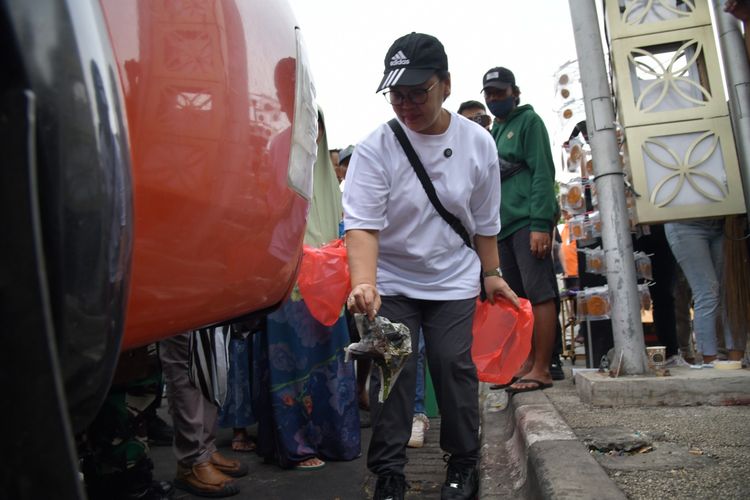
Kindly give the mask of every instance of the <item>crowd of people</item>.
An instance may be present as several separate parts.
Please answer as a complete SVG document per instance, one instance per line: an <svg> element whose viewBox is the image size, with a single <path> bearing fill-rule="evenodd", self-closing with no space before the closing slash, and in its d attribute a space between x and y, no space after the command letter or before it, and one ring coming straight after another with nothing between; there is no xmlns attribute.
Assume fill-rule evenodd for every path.
<svg viewBox="0 0 750 500"><path fill-rule="evenodd" d="M98 419L89 444L93 463L110 460L112 467L91 466L84 470L91 498L169 498L173 486L197 496L228 497L240 492L235 479L247 474L248 466L219 452L215 439L219 426L232 430L231 451L254 454L285 469L317 470L330 461L354 460L362 454L360 427L372 425L372 435L367 451L367 467L377 477L374 499L403 499L406 489L407 447L421 447L429 424L424 404L426 369L432 381L441 419L440 446L446 454L447 468L441 499L474 499L478 488L479 433L478 376L471 355L473 314L479 293L491 303L504 299L518 307L520 297L530 301L534 318L531 354L509 384L491 387L511 394L546 389L559 377L560 301L556 269L555 234L561 215L555 192L555 171L548 132L531 104L522 104L520 87L511 69L495 66L481 75L483 101L464 101L455 112L444 107L451 92L451 75L443 44L430 34L410 33L395 40L385 54L383 76L377 87L393 110L394 119L379 125L356 145L330 150L323 114L318 112L318 148L305 244L318 248L342 237L345 241L352 289L337 321L326 326L314 317L299 288L261 323L229 329L226 399L219 406L190 377L190 332L159 342L160 369L130 377L129 383L116 384L105 410L115 416ZM692 290L695 310L696 351L707 364L718 356L717 339L723 339L729 359L740 359L745 353L724 319L721 336L716 331L717 318L726 318L719 293L722 270L723 221L716 220L670 223L652 233L658 249L673 253ZM414 349L385 401L380 399L380 373L365 360L346 362L346 347L359 338L352 318L355 314L384 318L408 327ZM172 485L152 481L147 453L150 429L153 444L172 444L177 472ZM575 245L564 231L561 240L566 287L579 287ZM154 414L164 382L173 431ZM136 475L139 486L113 495L112 488L120 488ZM669 354L682 351L676 335Z"/></svg>

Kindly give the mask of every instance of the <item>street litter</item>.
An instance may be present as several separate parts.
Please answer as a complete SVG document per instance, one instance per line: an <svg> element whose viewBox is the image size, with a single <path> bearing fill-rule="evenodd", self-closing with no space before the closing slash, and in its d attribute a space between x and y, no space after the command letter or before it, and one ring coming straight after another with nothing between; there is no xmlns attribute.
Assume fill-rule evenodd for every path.
<svg viewBox="0 0 750 500"><path fill-rule="evenodd" d="M370 320L367 315L355 314L354 319L361 341L349 345L346 349L346 361L352 358L371 358L380 371L380 388L377 400L382 403L388 396L412 351L410 331L406 326L400 323L392 323L384 317L376 316L374 320Z"/></svg>

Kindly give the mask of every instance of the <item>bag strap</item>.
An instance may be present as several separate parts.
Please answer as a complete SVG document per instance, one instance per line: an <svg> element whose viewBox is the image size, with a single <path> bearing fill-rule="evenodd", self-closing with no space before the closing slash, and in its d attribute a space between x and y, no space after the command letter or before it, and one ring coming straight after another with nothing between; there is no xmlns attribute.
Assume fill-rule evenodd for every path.
<svg viewBox="0 0 750 500"><path fill-rule="evenodd" d="M439 214L460 237L469 248L473 248L469 234L459 219L445 208L440 201L438 197L435 189L416 152L407 137L399 122L395 118L388 121L389 126L395 134L422 185L429 199Z"/></svg>

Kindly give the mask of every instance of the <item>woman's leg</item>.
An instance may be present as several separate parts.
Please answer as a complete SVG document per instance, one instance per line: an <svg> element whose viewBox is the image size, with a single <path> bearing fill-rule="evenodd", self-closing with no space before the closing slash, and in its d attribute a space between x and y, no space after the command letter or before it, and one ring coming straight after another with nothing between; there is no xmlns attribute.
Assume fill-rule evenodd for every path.
<svg viewBox="0 0 750 500"><path fill-rule="evenodd" d="M443 450L451 455L451 463L474 467L479 458L479 433L478 384L477 371L471 355L473 317L475 309L475 299L449 301L428 301L423 324L423 328L428 364L441 414L441 428L440 445Z"/></svg>
<svg viewBox="0 0 750 500"><path fill-rule="evenodd" d="M703 354L704 362L712 362L717 355L716 321L720 312L720 297L719 276L716 271L715 257L717 253L717 229L712 220L687 223L665 223L665 231L671 248L693 292L694 308L694 327L696 339L696 349ZM718 233L719 245L722 234L719 227Z"/></svg>
<svg viewBox="0 0 750 500"><path fill-rule="evenodd" d="M404 476L404 468L407 462L406 449L411 433L416 383L416 356L409 356L387 398L382 403L377 400L381 384L379 367L373 365L370 381L369 393L372 424L372 434L368 450L367 465L370 471L379 476ZM420 301L400 296L382 296L382 304L379 315L393 322L405 324L410 330L412 350L418 349L420 325L422 315Z"/></svg>

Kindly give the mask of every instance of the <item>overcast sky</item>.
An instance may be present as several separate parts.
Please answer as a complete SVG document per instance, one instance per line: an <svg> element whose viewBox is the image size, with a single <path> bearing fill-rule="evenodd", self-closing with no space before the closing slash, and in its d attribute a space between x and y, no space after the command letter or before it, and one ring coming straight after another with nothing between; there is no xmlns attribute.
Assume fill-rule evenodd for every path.
<svg viewBox="0 0 750 500"><path fill-rule="evenodd" d="M320 105L325 113L330 147L341 148L360 140L378 125L394 116L392 110L383 97L375 92L384 70L383 60L388 48L396 38L413 31L431 34L441 40L447 52L452 81L452 92L444 107L455 111L461 102L472 99L482 101L481 83L484 72L494 66L505 66L514 71L523 103L530 103L546 121L551 137L559 130L559 120L555 111L562 103L555 95L554 73L566 62L576 59L575 46L567 0L385 0L375 1L353 0L288 0L296 16L308 49Z"/></svg>

